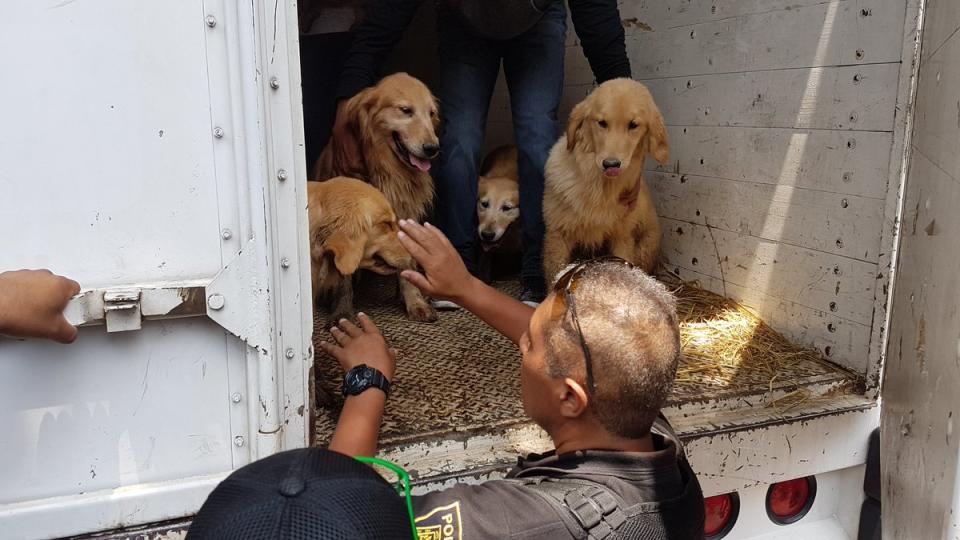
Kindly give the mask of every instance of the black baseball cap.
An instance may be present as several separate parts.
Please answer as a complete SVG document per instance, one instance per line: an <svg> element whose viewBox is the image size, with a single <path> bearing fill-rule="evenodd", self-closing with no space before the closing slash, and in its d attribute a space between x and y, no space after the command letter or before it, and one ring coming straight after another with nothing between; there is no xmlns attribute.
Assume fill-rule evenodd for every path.
<svg viewBox="0 0 960 540"><path fill-rule="evenodd" d="M404 499L371 467L339 453L319 448L305 448L278 453L238 469L216 487L198 512L187 534L188 540L222 539L243 540L288 539L357 539L411 540L411 525Z"/></svg>

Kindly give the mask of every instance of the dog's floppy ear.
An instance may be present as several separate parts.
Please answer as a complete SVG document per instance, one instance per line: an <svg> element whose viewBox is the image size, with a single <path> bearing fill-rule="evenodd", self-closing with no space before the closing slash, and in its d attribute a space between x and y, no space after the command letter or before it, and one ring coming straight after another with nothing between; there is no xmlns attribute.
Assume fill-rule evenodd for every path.
<svg viewBox="0 0 960 540"><path fill-rule="evenodd" d="M358 269L363 256L363 249L364 243L360 239L347 234L342 231L337 231L327 239L325 246L327 251L332 253L335 266L341 275L348 276L354 274Z"/></svg>
<svg viewBox="0 0 960 540"><path fill-rule="evenodd" d="M361 135L367 128L370 118L372 110L378 98L375 87L370 87L363 90L348 101L345 112L351 125L354 129L357 135Z"/></svg>
<svg viewBox="0 0 960 540"><path fill-rule="evenodd" d="M650 106L650 117L648 125L647 142L648 151L655 160L662 165L666 163L669 158L669 147L666 129L664 120L658 108L651 101Z"/></svg>
<svg viewBox="0 0 960 540"><path fill-rule="evenodd" d="M580 131L586 118L588 106L586 99L575 106L571 112L568 122L566 133L567 141L567 150L572 152L575 147L578 140Z"/></svg>

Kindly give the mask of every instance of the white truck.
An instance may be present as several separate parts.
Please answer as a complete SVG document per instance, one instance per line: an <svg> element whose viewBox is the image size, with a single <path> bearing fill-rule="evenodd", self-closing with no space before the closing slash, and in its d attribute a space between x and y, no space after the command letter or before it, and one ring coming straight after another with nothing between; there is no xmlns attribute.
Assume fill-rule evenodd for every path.
<svg viewBox="0 0 960 540"><path fill-rule="evenodd" d="M0 8L0 199L0 270L43 266L78 280L85 290L68 307L68 316L83 327L74 345L2 339L0 349L0 538L99 537L178 538L211 489L234 469L280 450L321 443L330 423L312 404L310 382L314 357L305 207L305 179L296 2L275 0L226 1L6 0ZM816 348L839 369L793 375L734 393L703 389L676 396L665 412L682 436L708 501L708 538L870 538L879 523L881 478L885 538L958 537L958 445L951 418L958 404L960 217L960 4L949 0L625 0L620 7L635 77L649 86L669 125L673 164L647 173L664 227L663 256L672 271L747 305L787 338ZM446 423L387 429L381 454L413 472L420 490L499 476L519 453L546 449L549 442L510 399L463 399ZM592 77L571 30L563 114L592 87ZM491 144L509 139L506 98L501 88L494 98L489 129ZM870 435L882 425L882 470L866 467ZM442 380L424 386L424 405L455 389ZM507 364L481 373L480 389L515 369Z"/></svg>

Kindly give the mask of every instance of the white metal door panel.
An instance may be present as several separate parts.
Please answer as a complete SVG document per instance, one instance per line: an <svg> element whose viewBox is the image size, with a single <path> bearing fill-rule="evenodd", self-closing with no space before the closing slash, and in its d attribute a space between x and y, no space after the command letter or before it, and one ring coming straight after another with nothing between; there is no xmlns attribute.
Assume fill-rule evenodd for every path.
<svg viewBox="0 0 960 540"><path fill-rule="evenodd" d="M52 266L90 288L121 283L188 278L215 274L221 265L210 101L201 6L196 2L111 2L74 3L21 0L4 3L0 25L0 62L6 73L0 117L0 183L3 187L0 212L17 237L4 240L3 264Z"/></svg>
<svg viewBox="0 0 960 540"><path fill-rule="evenodd" d="M269 453L307 443L306 373L311 363L308 265L295 4L263 0L239 4L225 0L80 2L15 0L0 7L0 62L9 76L0 91L0 270L43 266L78 280L87 293L69 309L83 322L107 318L107 326L82 328L74 345L0 339L0 522L4 537L39 538L77 534L187 516L196 511L211 488L231 470ZM111 293L133 290L140 297L133 331L117 332L127 324L111 325L103 304ZM171 298L189 308L180 320L146 320L166 315L147 310Z"/></svg>

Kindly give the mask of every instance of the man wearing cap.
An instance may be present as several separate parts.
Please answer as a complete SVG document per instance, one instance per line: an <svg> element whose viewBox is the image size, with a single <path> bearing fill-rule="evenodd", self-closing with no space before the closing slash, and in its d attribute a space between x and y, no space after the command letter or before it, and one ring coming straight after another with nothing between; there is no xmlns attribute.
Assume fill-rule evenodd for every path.
<svg viewBox="0 0 960 540"><path fill-rule="evenodd" d="M401 225L400 239L425 272L404 271L403 277L433 297L449 299L459 303L519 345L522 354L521 381L524 411L553 438L555 451L521 458L506 478L477 485L460 485L413 498L415 521L421 539L530 538L623 538L684 540L703 537L704 506L701 488L683 453L681 443L659 412L671 389L680 352L675 300L662 284L620 259L590 261L568 269L536 310L494 290L470 275L453 246L438 229L405 221ZM358 326L345 320L330 331L336 343L322 343L323 350L337 359L347 372L344 384L347 397L329 449L351 456L370 456L376 453L378 434L396 358L371 320L361 313Z"/></svg>
<svg viewBox="0 0 960 540"><path fill-rule="evenodd" d="M437 195L436 220L473 272L478 172L489 104L502 62L510 97L514 133L519 155L520 207L523 247L521 300L534 304L546 296L542 268L544 168L549 151L558 138L557 111L563 89L567 10L564 0L437 0L440 78L437 92L446 126L440 137L441 156L434 173ZM423 0L368 0L364 19L355 29L353 41L345 59L336 96L343 101L375 83L387 55L394 48ZM567 0L574 26L597 83L632 75L616 0ZM333 132L335 168L347 176L363 175L364 165L341 110L345 101L340 102Z"/></svg>

